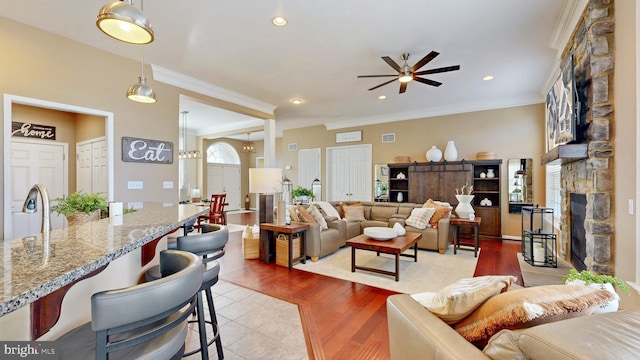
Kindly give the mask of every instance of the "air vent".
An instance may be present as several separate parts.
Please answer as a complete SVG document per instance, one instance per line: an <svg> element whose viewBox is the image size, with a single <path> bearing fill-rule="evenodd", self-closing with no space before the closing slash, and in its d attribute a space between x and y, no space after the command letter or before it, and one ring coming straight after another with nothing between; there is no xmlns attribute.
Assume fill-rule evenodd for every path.
<svg viewBox="0 0 640 360"><path fill-rule="evenodd" d="M395 133L389 133L387 134L382 134L382 143L392 143L396 141L395 138Z"/></svg>
<svg viewBox="0 0 640 360"><path fill-rule="evenodd" d="M291 143L289 144L288 145L288 151L297 151L297 143Z"/></svg>

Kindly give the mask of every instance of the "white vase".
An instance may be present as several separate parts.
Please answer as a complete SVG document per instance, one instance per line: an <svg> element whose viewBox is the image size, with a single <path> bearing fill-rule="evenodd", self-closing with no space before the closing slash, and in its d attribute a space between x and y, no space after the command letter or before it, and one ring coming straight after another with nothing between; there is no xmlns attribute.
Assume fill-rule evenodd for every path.
<svg viewBox="0 0 640 360"><path fill-rule="evenodd" d="M454 141L448 141L444 152L444 159L447 161L456 161L458 157L458 153L454 143Z"/></svg>
<svg viewBox="0 0 640 360"><path fill-rule="evenodd" d="M455 209L456 214L461 218L465 219L469 219L471 214L476 214L472 206L471 207L471 202L475 195L455 195L456 199L458 200L458 204Z"/></svg>
<svg viewBox="0 0 640 360"><path fill-rule="evenodd" d="M403 194L402 192L398 192L397 197L397 202L399 202L399 203L403 202Z"/></svg>
<svg viewBox="0 0 640 360"><path fill-rule="evenodd" d="M487 178L494 178L495 176L494 170L491 168L490 167L487 171L487 175L486 173Z"/></svg>
<svg viewBox="0 0 640 360"><path fill-rule="evenodd" d="M432 146L426 153L426 157L427 161L433 162L437 162L441 160L442 158L442 151L437 148L436 146Z"/></svg>

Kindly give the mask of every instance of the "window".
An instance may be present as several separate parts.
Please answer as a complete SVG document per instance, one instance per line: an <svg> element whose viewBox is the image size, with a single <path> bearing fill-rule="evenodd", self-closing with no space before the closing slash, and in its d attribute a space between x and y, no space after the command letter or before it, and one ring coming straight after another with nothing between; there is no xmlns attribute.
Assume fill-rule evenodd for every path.
<svg viewBox="0 0 640 360"><path fill-rule="evenodd" d="M240 164L240 159L238 154L236 150L230 144L223 142L217 142L210 145L207 149L206 155L207 163L239 164Z"/></svg>
<svg viewBox="0 0 640 360"><path fill-rule="evenodd" d="M553 209L556 220L554 222L556 226L560 226L561 208L562 201L561 192L561 165L546 165L546 207Z"/></svg>

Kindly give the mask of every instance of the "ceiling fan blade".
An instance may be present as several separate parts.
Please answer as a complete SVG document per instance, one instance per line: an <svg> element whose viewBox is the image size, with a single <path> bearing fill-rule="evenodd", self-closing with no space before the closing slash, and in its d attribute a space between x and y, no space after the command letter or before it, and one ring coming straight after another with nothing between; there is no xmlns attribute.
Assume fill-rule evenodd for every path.
<svg viewBox="0 0 640 360"><path fill-rule="evenodd" d="M398 79L393 79L378 85L372 88L368 89L369 91L374 90L378 88L391 83L397 80Z"/></svg>
<svg viewBox="0 0 640 360"><path fill-rule="evenodd" d="M407 87L407 84L409 83L404 82L400 84L400 86L399 93L401 94L405 92Z"/></svg>
<svg viewBox="0 0 640 360"><path fill-rule="evenodd" d="M402 70L400 67L394 60L387 56L383 56L382 59L390 66L395 70L400 73Z"/></svg>
<svg viewBox="0 0 640 360"><path fill-rule="evenodd" d="M431 85L437 87L439 87L443 83L427 79L416 77L414 77L416 81L426 84Z"/></svg>
<svg viewBox="0 0 640 360"><path fill-rule="evenodd" d="M356 77L358 78L366 78L383 77L398 77L398 74L393 74L395 75L360 75Z"/></svg>
<svg viewBox="0 0 640 360"><path fill-rule="evenodd" d="M411 67L411 71L414 72L422 67L439 55L439 53L434 51L431 51L430 53L425 56L415 64Z"/></svg>
<svg viewBox="0 0 640 360"><path fill-rule="evenodd" d="M438 68L427 70L416 72L415 71L415 75L422 75L439 73L451 71L455 71L460 69L460 68L459 64L455 66L451 66Z"/></svg>

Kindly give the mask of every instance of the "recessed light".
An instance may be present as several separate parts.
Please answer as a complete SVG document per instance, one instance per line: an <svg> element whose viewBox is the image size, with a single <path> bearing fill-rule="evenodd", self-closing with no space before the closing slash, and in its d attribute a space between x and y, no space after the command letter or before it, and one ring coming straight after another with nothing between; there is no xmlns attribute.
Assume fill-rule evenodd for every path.
<svg viewBox="0 0 640 360"><path fill-rule="evenodd" d="M386 96L385 95L381 95L377 97L379 98L378 99L382 100L386 99Z"/></svg>
<svg viewBox="0 0 640 360"><path fill-rule="evenodd" d="M493 80L495 78L491 75L488 75L484 77L483 76L482 80L487 81Z"/></svg>
<svg viewBox="0 0 640 360"><path fill-rule="evenodd" d="M295 98L291 100L292 103L296 105L298 105L302 103L303 102L302 99L296 98Z"/></svg>
<svg viewBox="0 0 640 360"><path fill-rule="evenodd" d="M283 17L279 16L272 18L272 23L276 26L281 27L285 26L287 24L287 20Z"/></svg>

